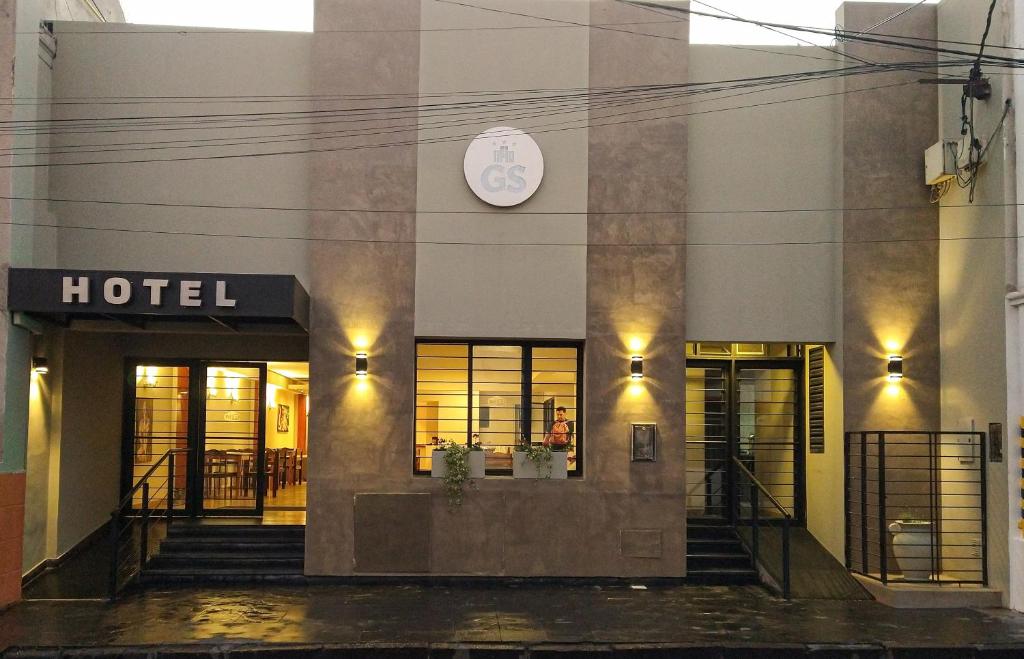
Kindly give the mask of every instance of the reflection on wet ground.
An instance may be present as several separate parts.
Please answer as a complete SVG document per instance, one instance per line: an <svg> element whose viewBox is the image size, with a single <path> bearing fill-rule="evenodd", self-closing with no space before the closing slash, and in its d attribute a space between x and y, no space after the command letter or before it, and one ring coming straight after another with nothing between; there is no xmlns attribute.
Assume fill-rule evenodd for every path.
<svg viewBox="0 0 1024 659"><path fill-rule="evenodd" d="M779 600L758 587L713 587L683 586L634 590L626 587L501 585L453 587L365 585L242 586L225 585L151 589L131 594L114 604L98 601L26 601L0 613L0 648L202 645L271 644L403 646L414 648L458 643L513 647L560 644L607 646L618 644L763 647L864 644L875 647L960 648L979 646L1019 647L1024 657L1024 616L1004 610L895 610L870 601Z"/></svg>

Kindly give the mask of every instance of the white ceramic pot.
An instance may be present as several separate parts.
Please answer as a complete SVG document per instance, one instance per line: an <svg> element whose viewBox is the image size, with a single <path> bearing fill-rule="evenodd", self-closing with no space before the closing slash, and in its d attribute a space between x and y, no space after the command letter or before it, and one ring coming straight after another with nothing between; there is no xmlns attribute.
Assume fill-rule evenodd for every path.
<svg viewBox="0 0 1024 659"><path fill-rule="evenodd" d="M934 538L932 531L932 523L925 521L914 522L902 521L896 521L889 525L888 529L892 535L892 549L898 565L906 581L930 581L932 576L932 550Z"/></svg>
<svg viewBox="0 0 1024 659"><path fill-rule="evenodd" d="M485 477L485 453L482 451L470 451L467 457L471 479L481 479ZM443 478L447 473L447 465L445 461L446 450L432 450L431 475L434 478Z"/></svg>
<svg viewBox="0 0 1024 659"><path fill-rule="evenodd" d="M538 465L528 458L526 452L517 451L513 452L513 477L519 479L567 479L568 452L552 452L552 457L550 463L542 462Z"/></svg>

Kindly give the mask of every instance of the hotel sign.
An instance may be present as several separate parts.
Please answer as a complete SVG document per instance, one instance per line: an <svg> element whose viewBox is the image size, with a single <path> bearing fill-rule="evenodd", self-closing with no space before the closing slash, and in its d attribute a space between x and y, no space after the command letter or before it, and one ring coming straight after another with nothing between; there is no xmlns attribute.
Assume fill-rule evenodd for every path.
<svg viewBox="0 0 1024 659"><path fill-rule="evenodd" d="M469 144L464 159L464 172L467 183L476 196L488 204L501 207L510 207L523 203L533 195L539 187L544 173L544 161L540 148L532 138L521 130L509 127L494 127L480 134Z"/></svg>
<svg viewBox="0 0 1024 659"><path fill-rule="evenodd" d="M77 316L89 315L110 316L199 316L262 320L293 320L303 327L307 326L309 297L293 275L174 273L12 268L9 273L9 310L44 315Z"/></svg>

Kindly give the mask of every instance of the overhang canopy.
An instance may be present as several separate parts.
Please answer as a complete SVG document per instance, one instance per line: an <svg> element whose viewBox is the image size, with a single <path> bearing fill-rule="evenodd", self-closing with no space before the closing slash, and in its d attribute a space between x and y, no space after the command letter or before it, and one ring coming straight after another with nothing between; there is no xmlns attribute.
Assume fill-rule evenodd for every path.
<svg viewBox="0 0 1024 659"><path fill-rule="evenodd" d="M75 320L114 321L139 329L163 328L184 323L205 323L236 331L258 331L270 328L308 332L310 296L295 277L290 275L250 274L184 273L11 268L9 272L8 307L11 312L20 312L68 326Z"/></svg>

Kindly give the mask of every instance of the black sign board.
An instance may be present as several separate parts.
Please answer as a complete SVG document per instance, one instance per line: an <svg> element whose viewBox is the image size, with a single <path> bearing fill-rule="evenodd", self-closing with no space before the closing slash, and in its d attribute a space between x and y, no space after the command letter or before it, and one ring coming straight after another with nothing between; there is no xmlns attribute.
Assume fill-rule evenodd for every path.
<svg viewBox="0 0 1024 659"><path fill-rule="evenodd" d="M58 319L81 317L136 317L156 320L162 318L186 319L203 317L228 321L264 321L293 323L308 330L309 296L295 277L289 275L143 272L11 268L9 277L8 304L9 310Z"/></svg>

